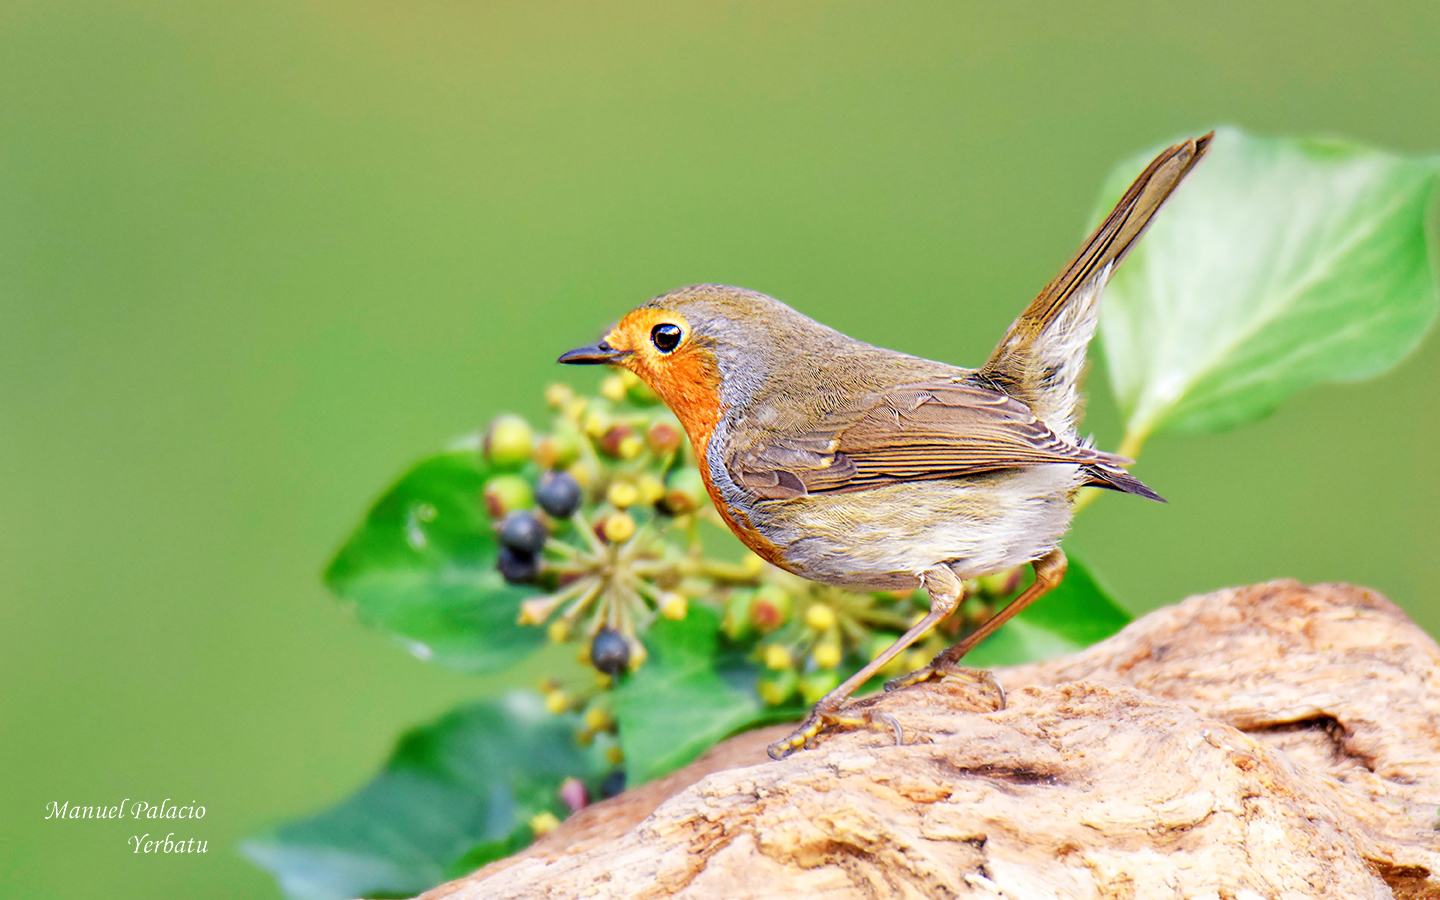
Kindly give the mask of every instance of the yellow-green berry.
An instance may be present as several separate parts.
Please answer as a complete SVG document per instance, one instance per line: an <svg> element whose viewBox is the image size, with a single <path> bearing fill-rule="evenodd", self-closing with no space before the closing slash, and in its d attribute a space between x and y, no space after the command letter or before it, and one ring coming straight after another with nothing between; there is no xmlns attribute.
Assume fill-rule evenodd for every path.
<svg viewBox="0 0 1440 900"><path fill-rule="evenodd" d="M606 410L599 409L590 409L586 414L583 424L583 431L591 438L598 441L605 435L610 426L610 421Z"/></svg>
<svg viewBox="0 0 1440 900"><path fill-rule="evenodd" d="M534 502L533 491L528 481L519 475L510 474L493 477L487 482L483 492L483 500L488 514L496 521L503 519L506 514L515 510L532 508Z"/></svg>
<svg viewBox="0 0 1440 900"><path fill-rule="evenodd" d="M827 639L816 645L812 652L812 657L818 667L825 669L833 669L841 663L843 656L843 651L838 642Z"/></svg>
<svg viewBox="0 0 1440 900"><path fill-rule="evenodd" d="M636 640L633 642L629 668L631 672L637 671L648 658L648 652L642 642Z"/></svg>
<svg viewBox="0 0 1440 900"><path fill-rule="evenodd" d="M483 446L486 457L492 465L502 468L517 468L530 460L532 448L533 433L528 423L521 417L507 414L498 417L491 422L484 437Z"/></svg>
<svg viewBox="0 0 1440 900"><path fill-rule="evenodd" d="M554 814L547 810L532 816L528 823L533 833L538 837L553 831L560 826L561 822Z"/></svg>
<svg viewBox="0 0 1440 900"><path fill-rule="evenodd" d="M772 670L786 670L794 667L794 659L789 649L783 645L777 644L772 644L765 647L763 659L766 667Z"/></svg>
<svg viewBox="0 0 1440 900"><path fill-rule="evenodd" d="M545 390L545 399L548 406L553 409L559 410L564 408L574 397L574 391L570 386L562 383L551 383Z"/></svg>
<svg viewBox="0 0 1440 900"><path fill-rule="evenodd" d="M646 473L639 476L634 482L639 494L640 503L652 504L662 499L665 493L665 487L663 482L653 474Z"/></svg>
<svg viewBox="0 0 1440 900"><path fill-rule="evenodd" d="M611 724L611 719L608 713L604 709L597 707L591 707L586 712L584 716L584 722L587 728L597 732L608 730Z"/></svg>
<svg viewBox="0 0 1440 900"><path fill-rule="evenodd" d="M685 595L673 592L666 592L661 597L658 608L660 613L664 618L672 620L682 620L688 615L688 600Z"/></svg>
<svg viewBox="0 0 1440 900"><path fill-rule="evenodd" d="M825 604L815 603L808 607L805 614L805 624L810 628L817 631L826 631L835 626L836 622L836 616L834 610Z"/></svg>
<svg viewBox="0 0 1440 900"><path fill-rule="evenodd" d="M622 543L630 539L636 532L636 522L627 514L622 512L606 517L603 529L603 533L606 540L612 543Z"/></svg>
<svg viewBox="0 0 1440 900"><path fill-rule="evenodd" d="M636 485L628 481L615 481L610 486L606 495L609 502L619 509L625 509L636 504L640 499L640 492Z"/></svg>
<svg viewBox="0 0 1440 900"><path fill-rule="evenodd" d="M601 396L610 401L618 403L624 400L626 396L626 388L623 379L617 374L605 378L600 385L599 392Z"/></svg>

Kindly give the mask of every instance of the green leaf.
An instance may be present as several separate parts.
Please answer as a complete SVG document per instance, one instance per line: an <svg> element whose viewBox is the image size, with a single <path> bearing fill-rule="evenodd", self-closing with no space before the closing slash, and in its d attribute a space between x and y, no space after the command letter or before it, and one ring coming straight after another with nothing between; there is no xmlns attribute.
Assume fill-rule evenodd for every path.
<svg viewBox="0 0 1440 900"><path fill-rule="evenodd" d="M375 503L358 529L342 547L324 575L327 585L338 595L354 602L360 619L399 638L417 656L451 668L478 673L502 669L529 655L544 639L543 629L518 625L519 603L535 591L506 584L495 568L497 543L480 495L490 472L479 451L462 447L421 460Z"/></svg>
<svg viewBox="0 0 1440 900"><path fill-rule="evenodd" d="M442 882L463 866L474 867L517 851L529 841L528 819L545 810L562 816L566 810L558 795L560 783L571 776L593 785L605 770L597 751L580 749L572 736L579 725L576 715L550 715L536 695L516 691L502 698L466 706L403 736L385 768L356 794L322 813L278 827L241 845L244 855L276 876L287 896L304 900L334 900L362 896L411 896Z"/></svg>
<svg viewBox="0 0 1440 900"><path fill-rule="evenodd" d="M1010 665L1047 659L1077 651L1114 634L1131 621L1131 616L1113 600L1086 565L1072 552L1066 576L1059 586L1042 597L966 656L963 664L983 668Z"/></svg>
<svg viewBox="0 0 1440 900"><path fill-rule="evenodd" d="M629 787L637 786L683 766L723 738L762 723L799 717L800 709L767 707L756 693L755 684L761 670L756 663L720 651L718 644L719 615L709 608L694 603L683 621L658 619L644 636L648 657L644 665L615 689L615 710Z"/></svg>
<svg viewBox="0 0 1440 900"><path fill-rule="evenodd" d="M1387 371L1415 347L1435 316L1439 294L1430 250L1429 209L1440 175L1435 158L1407 159L1336 141L1256 138L1234 129L1221 129L1208 155L1171 199L1106 289L1101 308L1101 333L1112 384L1126 419L1127 442L1132 448L1154 431L1217 431L1265 415L1290 394L1316 382L1360 380ZM1107 211L1152 155L1147 153L1119 166L1107 183L1100 206Z"/></svg>

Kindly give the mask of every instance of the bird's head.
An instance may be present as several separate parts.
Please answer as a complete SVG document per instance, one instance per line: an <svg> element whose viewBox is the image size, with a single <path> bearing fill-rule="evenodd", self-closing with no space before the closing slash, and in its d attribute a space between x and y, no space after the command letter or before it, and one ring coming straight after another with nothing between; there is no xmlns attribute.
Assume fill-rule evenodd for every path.
<svg viewBox="0 0 1440 900"><path fill-rule="evenodd" d="M564 353L557 361L569 364L608 364L626 367L654 390L676 415L700 450L724 409L752 395L774 367L779 347L788 335L810 321L773 298L751 291L718 285L701 285L684 288L651 300L627 314L599 342ZM803 343L791 348L792 353L802 350Z"/></svg>

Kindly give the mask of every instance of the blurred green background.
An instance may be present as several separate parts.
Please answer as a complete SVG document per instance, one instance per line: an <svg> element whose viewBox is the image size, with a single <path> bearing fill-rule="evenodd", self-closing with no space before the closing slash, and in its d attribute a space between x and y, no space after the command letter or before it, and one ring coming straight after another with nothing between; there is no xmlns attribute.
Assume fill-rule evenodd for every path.
<svg viewBox="0 0 1440 900"><path fill-rule="evenodd" d="M1015 314L1075 248L1104 175L1129 153L1224 122L1267 134L1337 134L1410 154L1440 152L1440 5L1315 3L1190 5L874 3L430 4L9 1L0 6L0 585L0 870L7 897L274 897L272 881L233 850L244 834L336 801L372 774L399 731L497 685L430 669L356 623L321 590L317 572L373 496L411 460L505 408L538 416L554 358L644 298L687 282L718 281L760 289L864 340L954 362L977 364ZM1283 576L1371 584L1440 632L1440 469L1437 465L1440 341L1432 340L1397 370L1370 384L1312 389L1260 424L1227 435L1154 439L1137 471L1170 505L1108 497L1084 515L1070 541L1137 612L1210 588ZM127 797L206 805L205 820L164 829L209 841L206 857L136 857L124 842L149 822L43 822L46 801L114 804ZM1113 446L1118 420L1101 371L1093 372L1090 427Z"/></svg>

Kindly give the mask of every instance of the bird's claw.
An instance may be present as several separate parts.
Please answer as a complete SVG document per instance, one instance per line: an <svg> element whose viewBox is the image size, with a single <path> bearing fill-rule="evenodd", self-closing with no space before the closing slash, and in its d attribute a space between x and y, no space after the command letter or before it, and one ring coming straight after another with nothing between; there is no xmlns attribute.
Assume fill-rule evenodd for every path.
<svg viewBox="0 0 1440 900"><path fill-rule="evenodd" d="M877 730L888 730L894 734L896 746L904 744L904 731L898 719L889 712L868 708L852 710L843 709L838 706L831 708L822 703L815 708L790 735L769 745L767 752L772 759L782 760L798 749L814 749L826 733L835 731L865 728Z"/></svg>
<svg viewBox="0 0 1440 900"><path fill-rule="evenodd" d="M909 674L887 681L884 686L884 691L888 693L931 681L938 682L953 681L980 686L994 693L997 699L996 710L1003 710L1006 706L1006 696L1003 688L990 671L966 667L940 660Z"/></svg>

